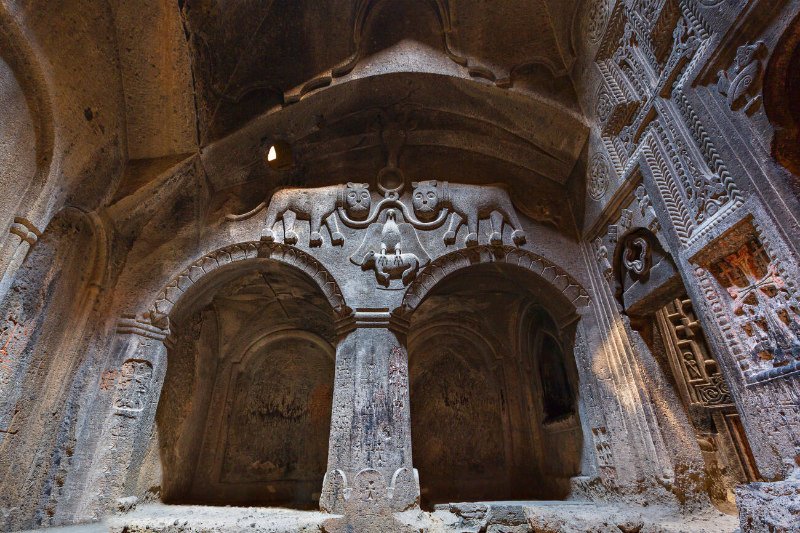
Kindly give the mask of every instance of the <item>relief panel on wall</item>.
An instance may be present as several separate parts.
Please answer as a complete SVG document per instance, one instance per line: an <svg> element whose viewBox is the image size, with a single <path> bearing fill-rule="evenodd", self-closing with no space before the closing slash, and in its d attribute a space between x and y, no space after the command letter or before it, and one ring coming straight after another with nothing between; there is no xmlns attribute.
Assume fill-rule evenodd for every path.
<svg viewBox="0 0 800 533"><path fill-rule="evenodd" d="M694 258L702 268L698 273L702 276L707 272L715 280L719 296L732 321L737 327L738 338L745 349L738 364L747 378L756 381L800 369L800 304L794 282L784 274L779 260L770 249L752 218L748 218L735 226Z"/></svg>

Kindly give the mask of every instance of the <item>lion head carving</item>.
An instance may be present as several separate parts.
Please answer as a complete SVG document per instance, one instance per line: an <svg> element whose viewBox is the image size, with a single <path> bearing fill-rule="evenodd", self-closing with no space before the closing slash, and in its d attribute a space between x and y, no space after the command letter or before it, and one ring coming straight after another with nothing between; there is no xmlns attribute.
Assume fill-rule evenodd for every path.
<svg viewBox="0 0 800 533"><path fill-rule="evenodd" d="M440 209L440 192L437 180L426 180L428 181L413 182L411 186L415 189L412 194L412 203L414 212L418 219L425 221L433 220L437 215Z"/></svg>
<svg viewBox="0 0 800 533"><path fill-rule="evenodd" d="M365 183L359 183L347 182L344 194L344 201L347 214L354 220L363 220L367 218L369 214L371 206L371 196L369 190L369 184Z"/></svg>

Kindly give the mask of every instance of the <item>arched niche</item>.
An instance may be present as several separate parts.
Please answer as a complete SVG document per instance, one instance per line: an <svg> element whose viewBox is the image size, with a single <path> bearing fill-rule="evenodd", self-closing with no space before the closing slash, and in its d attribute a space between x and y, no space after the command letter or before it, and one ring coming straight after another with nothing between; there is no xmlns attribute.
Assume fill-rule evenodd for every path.
<svg viewBox="0 0 800 533"><path fill-rule="evenodd" d="M580 473L583 440L578 409L578 376L572 353L577 316L574 307L557 288L528 270L509 264L490 264L467 266L447 275L429 290L411 316L408 338L412 441L415 467L419 470L423 508L444 502L566 498L569 492L570 478Z"/></svg>
<svg viewBox="0 0 800 533"><path fill-rule="evenodd" d="M18 25L6 7L0 5L0 108L4 117L0 124L0 188L3 192L0 202L0 226L5 232L14 221L31 227L31 222L18 217L31 216L28 211L37 199L49 171L52 160L54 139L52 109L46 81L41 62L28 37Z"/></svg>
<svg viewBox="0 0 800 533"><path fill-rule="evenodd" d="M157 421L162 469L162 500L171 503L195 503L225 505L277 505L298 508L316 508L327 462L334 370L334 310L316 282L299 268L270 259L251 259L224 265L194 285L170 313L171 337L168 344L167 371L158 407Z"/></svg>
<svg viewBox="0 0 800 533"><path fill-rule="evenodd" d="M800 15L790 23L778 42L771 56L765 72L763 89L765 110L774 131L772 142L772 154L776 161L796 176L800 176ZM800 184L796 178L793 183L794 192L800 191Z"/></svg>

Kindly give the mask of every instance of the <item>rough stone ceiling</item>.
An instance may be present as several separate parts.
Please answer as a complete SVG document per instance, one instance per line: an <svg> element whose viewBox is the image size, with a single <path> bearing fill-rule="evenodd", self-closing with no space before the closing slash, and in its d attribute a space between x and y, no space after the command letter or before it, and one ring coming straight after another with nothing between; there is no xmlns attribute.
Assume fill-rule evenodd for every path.
<svg viewBox="0 0 800 533"><path fill-rule="evenodd" d="M582 177L580 162L588 133L570 77L575 52L573 42L578 0L503 0L502 5L486 0L349 0L237 1L185 0L179 3L194 81L199 140L203 150L204 167L215 190L266 180L272 187L290 180L311 186L351 179L371 180L387 160L387 149L381 131L394 121L407 132L398 164L410 179L434 178L462 182L507 182L521 198L564 196L570 176ZM276 139L288 140L294 148L298 171L291 177L276 175L260 163L266 145Z"/></svg>
<svg viewBox="0 0 800 533"><path fill-rule="evenodd" d="M526 78L540 76L542 67L554 77L566 75L573 62L572 29L577 0L505 0L498 2L479 0L293 0L266 1L254 0L219 1L208 0L180 0L180 6L188 38L197 92L202 141L207 141L229 132L256 114L274 106L294 102L309 92L329 85L349 73L360 62L405 40L426 44L463 69L467 77L485 80L503 87L526 84ZM409 69L425 68L410 62Z"/></svg>
<svg viewBox="0 0 800 533"><path fill-rule="evenodd" d="M545 197L558 217L565 218L567 197L579 198L588 130L579 106L571 78L580 0L282 0L180 0L173 4L145 0L137 7L118 1L114 6L127 112L129 159L162 158L192 152L195 142L201 147L203 167L215 192L247 185L238 194L246 205L252 193L288 183L315 185L352 180L371 181L387 160L387 149L381 131L394 121L406 132L398 164L409 179L435 179L475 183L506 182L519 209L534 214ZM263 162L264 149L276 139L289 141L296 156L292 175L271 171ZM125 191L134 190L149 179L133 176L125 180Z"/></svg>

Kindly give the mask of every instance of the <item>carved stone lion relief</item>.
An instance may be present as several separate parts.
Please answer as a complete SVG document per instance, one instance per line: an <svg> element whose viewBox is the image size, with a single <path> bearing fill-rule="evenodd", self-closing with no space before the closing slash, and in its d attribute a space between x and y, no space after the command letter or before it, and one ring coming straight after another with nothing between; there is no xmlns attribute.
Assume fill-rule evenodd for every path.
<svg viewBox="0 0 800 533"><path fill-rule="evenodd" d="M277 238L274 226L282 220L284 243L295 245L298 241L295 225L296 220L309 221L309 246L318 247L323 244L322 225L328 226L331 245L342 246L345 239L339 227L339 222L363 235L361 245L350 257L350 261L366 270L373 269L378 283L389 288L396 279L405 287L430 260L430 253L422 246L417 231L437 231L449 222L441 238L445 246L454 246L461 227L466 226L463 245L470 247L479 245L479 223L488 220L488 240L490 245L499 246L504 245L503 230L510 227L510 238L517 247L526 243L526 236L506 188L501 184L485 185L454 184L445 181L427 180L413 183L411 192L403 193L404 184L391 189L381 186L384 197L375 203L367 183L353 183L308 189L300 188L286 188L276 191L268 204L263 202L250 211L239 215L227 215L227 221L238 221L250 218L266 208L266 216L261 235L262 241L273 243Z"/></svg>
<svg viewBox="0 0 800 533"><path fill-rule="evenodd" d="M443 236L445 244L455 244L456 235L462 224L466 224L469 229L464 243L468 246L478 245L478 220L489 218L491 224L490 242L497 245L502 244L502 227L505 222L513 228L512 239L516 245L525 244L526 237L507 192L502 185L490 185L482 186L433 181L412 182L413 192L412 199L415 214L422 220L432 220L444 207L452 211L447 232Z"/></svg>
<svg viewBox="0 0 800 533"><path fill-rule="evenodd" d="M331 216L338 207L343 208L351 220L364 220L370 212L371 197L366 183L350 183L345 184L311 189L303 188L283 188L274 193L268 207L266 202L262 202L254 209L241 215L228 215L227 219L231 221L243 220L251 217L267 207L267 213L262 233L262 241L274 242L275 238L273 227L277 220L282 219L284 226L284 242L288 244L297 244L297 235L294 230L294 224L297 219L310 221L309 245L314 246L322 246L321 224L325 223L331 234L331 245L343 245L344 237L340 232L336 218Z"/></svg>

